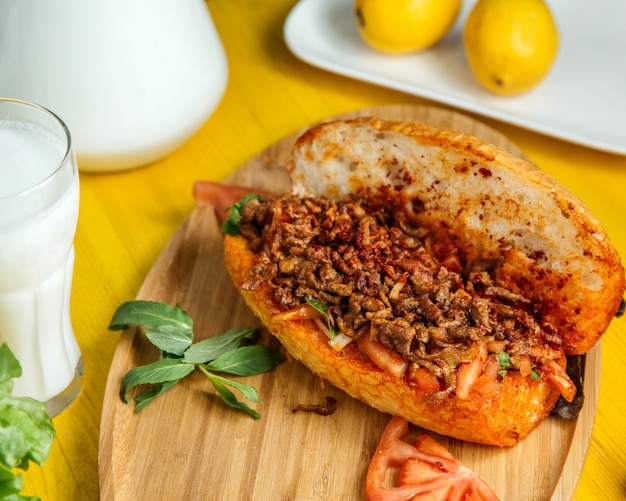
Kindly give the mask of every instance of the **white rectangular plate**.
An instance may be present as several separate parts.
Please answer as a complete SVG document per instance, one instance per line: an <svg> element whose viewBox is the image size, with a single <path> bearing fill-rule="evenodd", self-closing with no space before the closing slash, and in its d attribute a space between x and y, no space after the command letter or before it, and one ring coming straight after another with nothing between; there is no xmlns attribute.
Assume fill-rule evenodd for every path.
<svg viewBox="0 0 626 501"><path fill-rule="evenodd" d="M548 0L560 30L560 49L556 62L546 79L528 93L512 97L497 96L483 89L474 79L465 59L462 42L462 31L465 20L474 2L466 0L455 26L442 41L430 49L420 53L399 56L380 53L368 47L358 34L352 11L352 0L301 0L289 14L284 27L285 40L289 48L297 57L310 64L332 72L426 98L509 123L547 135L585 146L626 156L626 2L610 0L598 0L591 3L587 0Z"/></svg>

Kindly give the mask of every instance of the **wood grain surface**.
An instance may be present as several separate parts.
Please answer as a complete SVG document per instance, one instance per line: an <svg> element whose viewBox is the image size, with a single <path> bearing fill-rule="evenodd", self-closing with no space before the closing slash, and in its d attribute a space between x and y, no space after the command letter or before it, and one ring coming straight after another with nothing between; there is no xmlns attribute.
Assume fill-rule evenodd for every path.
<svg viewBox="0 0 626 501"><path fill-rule="evenodd" d="M158 353L135 328L123 332L111 365L104 398L100 432L99 457L100 496L102 501L185 500L324 501L365 500L364 483L367 466L384 428L390 418L321 381L298 362L288 360L270 373L241 379L257 388L264 405L255 406L263 418L257 421L224 405L215 395L209 382L196 373L137 414L120 399L121 378L131 368L157 359ZM570 422L552 416L517 446L503 449L471 444L433 434L434 438L490 484L502 501L566 501L571 498L586 455L597 403L600 367L600 345L587 354L585 386L586 402L580 417ZM196 209L167 245L145 280L137 298L179 303L193 318L196 341L220 333L229 328L260 325L235 291L222 262L222 247L219 226L211 208ZM519 149L496 131L464 115L437 108L410 106L396 106L363 110L341 116L377 115L386 118L419 120L467 132L521 155ZM289 188L289 180L283 167L299 131L269 147L234 172L226 181L275 191ZM329 416L293 411L298 404L323 404L327 395L337 399L337 411ZM260 341L276 349L282 348L270 334L262 330ZM411 426L410 436L414 438L425 431Z"/></svg>

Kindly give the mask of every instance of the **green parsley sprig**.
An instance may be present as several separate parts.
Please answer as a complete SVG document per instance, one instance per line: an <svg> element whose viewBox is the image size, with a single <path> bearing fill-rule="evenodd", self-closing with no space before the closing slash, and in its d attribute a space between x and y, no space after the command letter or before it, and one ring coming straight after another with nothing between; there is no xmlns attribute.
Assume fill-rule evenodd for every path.
<svg viewBox="0 0 626 501"><path fill-rule="evenodd" d="M13 379L21 376L22 369L17 359L5 342L0 347L0 501L40 501L39 497L19 495L23 488L23 474L18 472L27 470L31 461L42 467L47 458L55 436L55 429L43 402L27 397L12 397Z"/></svg>
<svg viewBox="0 0 626 501"><path fill-rule="evenodd" d="M503 370L497 371L499 375L504 378L509 370L514 369L510 359L510 355L506 352L498 352L497 355L498 362L502 369ZM542 377L533 369L530 375L531 379L536 380L534 381L538 380Z"/></svg>
<svg viewBox="0 0 626 501"><path fill-rule="evenodd" d="M249 193L235 204L226 209L230 210L229 217L222 225L222 232L232 236L237 236L240 232L240 224L242 216L241 212L246 203L250 200L255 199L260 199L260 195Z"/></svg>
<svg viewBox="0 0 626 501"><path fill-rule="evenodd" d="M309 297L305 297L305 301L308 305L312 307L322 315L325 319L327 323L328 329L330 333L330 339L332 343L337 335L337 330L333 325L330 317L327 312L329 305L322 305L317 299Z"/></svg>
<svg viewBox="0 0 626 501"><path fill-rule="evenodd" d="M157 361L131 369L123 376L121 394L125 402L129 404L128 393L137 386L149 385L134 397L135 412L139 412L158 397L197 369L206 376L225 403L232 408L243 411L256 419L260 419L259 413L252 409L244 402L240 401L228 387L236 389L248 400L254 403L262 403L255 388L223 376L223 374L238 376L250 376L271 370L282 362L284 358L280 353L260 345L242 345L245 341L253 339L256 329L247 328L231 329L222 334L194 343L193 320L179 305L173 306L160 302L137 300L124 303L116 310L109 326L109 330L122 330L131 325L142 326L149 341L162 351Z"/></svg>

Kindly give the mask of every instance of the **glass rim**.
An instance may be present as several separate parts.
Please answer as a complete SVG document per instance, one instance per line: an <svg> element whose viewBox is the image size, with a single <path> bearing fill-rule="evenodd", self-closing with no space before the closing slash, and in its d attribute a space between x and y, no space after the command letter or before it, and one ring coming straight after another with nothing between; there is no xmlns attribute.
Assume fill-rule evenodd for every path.
<svg viewBox="0 0 626 501"><path fill-rule="evenodd" d="M20 106L24 106L41 112L51 118L60 125L66 140L65 143L66 146L64 154L58 164L51 173L37 183L18 193L8 195L0 196L0 202L25 197L49 183L63 168L69 161L71 163L72 147L72 139L69 129L65 123L58 115L47 108L38 104L28 101L19 99L0 97L0 106L4 103L9 103ZM73 166L71 170L75 171L77 167Z"/></svg>

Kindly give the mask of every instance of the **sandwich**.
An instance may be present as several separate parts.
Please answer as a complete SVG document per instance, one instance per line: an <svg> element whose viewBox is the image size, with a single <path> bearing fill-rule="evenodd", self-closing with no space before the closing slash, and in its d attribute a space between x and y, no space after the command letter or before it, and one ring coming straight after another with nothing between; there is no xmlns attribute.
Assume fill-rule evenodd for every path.
<svg viewBox="0 0 626 501"><path fill-rule="evenodd" d="M231 199L230 218L224 225L224 264L247 305L292 356L324 380L383 412L401 417L422 428L470 442L510 447L525 437L549 415L558 398L572 401L578 390L566 372L567 357L587 353L602 336L620 307L625 288L624 268L604 229L579 199L531 163L466 134L421 123L386 121L375 117L325 122L310 128L296 140L287 169L293 185L289 193L261 193L245 187L222 189L219 214Z"/></svg>

